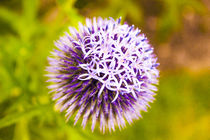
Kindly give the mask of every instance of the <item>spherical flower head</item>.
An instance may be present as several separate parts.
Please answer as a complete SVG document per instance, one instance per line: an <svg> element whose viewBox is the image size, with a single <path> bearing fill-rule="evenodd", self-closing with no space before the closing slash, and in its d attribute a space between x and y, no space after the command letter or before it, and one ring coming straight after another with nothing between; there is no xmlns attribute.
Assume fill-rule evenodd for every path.
<svg viewBox="0 0 210 140"><path fill-rule="evenodd" d="M109 19L104 19L100 18L86 19L86 25L79 24L79 31L71 27L69 29L71 34L66 33L65 36L61 37L55 44L58 49L52 52L52 57L48 58L50 66L47 68L49 80L47 81L53 83L49 87L53 93L53 100L56 100L58 106L60 106L60 111L66 111L66 117L68 121L72 115L74 118L74 125L81 119L82 127L85 128L86 124L90 123L92 132L96 128L94 127L99 126L101 132L105 133L106 130L115 131L116 127L120 129L125 127L127 122L130 124L141 117L141 111L146 111L149 106L149 102L153 101L158 81L159 72L156 67L158 66L157 59L153 52L153 48L148 43L148 41L144 34L140 34L140 30L126 24L121 24L121 18L115 20L111 18Z"/></svg>

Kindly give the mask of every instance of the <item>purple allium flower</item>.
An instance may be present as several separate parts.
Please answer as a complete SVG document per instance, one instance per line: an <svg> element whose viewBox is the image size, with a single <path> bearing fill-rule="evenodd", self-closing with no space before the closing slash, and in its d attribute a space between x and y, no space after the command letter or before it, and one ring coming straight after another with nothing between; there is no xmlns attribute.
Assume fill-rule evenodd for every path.
<svg viewBox="0 0 210 140"><path fill-rule="evenodd" d="M125 127L127 122L130 124L141 117L141 111L146 111L150 101L153 102L155 93L153 92L157 90L155 85L158 84L158 80L159 72L156 67L158 66L157 59L153 52L153 48L148 43L148 41L144 34L140 34L140 30L127 24L120 24L121 18L117 19L116 21L112 19L93 18L93 20L90 19L86 19L86 27L79 22L79 31L71 27L69 28L71 35L67 33L56 42L55 43L58 49L52 52L52 56L49 60L50 67L47 67L49 81L53 83L49 87L54 94L53 98L60 107L60 111L66 111L66 116L67 120L72 116L74 116L74 125L80 120L84 129L88 122L90 121L92 132L98 124L100 129L104 134L106 130L115 131L116 126L120 129Z"/></svg>

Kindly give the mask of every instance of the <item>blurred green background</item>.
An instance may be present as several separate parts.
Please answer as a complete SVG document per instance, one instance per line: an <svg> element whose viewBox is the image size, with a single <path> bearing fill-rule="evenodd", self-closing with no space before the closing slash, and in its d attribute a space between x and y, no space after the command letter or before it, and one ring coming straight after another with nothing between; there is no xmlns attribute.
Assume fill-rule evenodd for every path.
<svg viewBox="0 0 210 140"><path fill-rule="evenodd" d="M112 140L116 139L127 140L208 140L210 139L210 50L210 1L206 0L108 0L4 0L0 0L0 140L71 140L94 139ZM58 39L69 26L77 26L79 21L84 22L85 17L93 17L95 16L110 17L117 18L122 16L123 20L140 28L146 35L154 47L160 63L160 77L159 90L156 96L156 100L151 105L147 112L143 113L143 118L125 129L111 134L102 135L97 131L93 133L87 127L84 131L79 125L73 126L72 121L65 123L64 113L60 113L54 106L45 84L45 66L48 65L46 59L50 52L54 47L53 42Z"/></svg>

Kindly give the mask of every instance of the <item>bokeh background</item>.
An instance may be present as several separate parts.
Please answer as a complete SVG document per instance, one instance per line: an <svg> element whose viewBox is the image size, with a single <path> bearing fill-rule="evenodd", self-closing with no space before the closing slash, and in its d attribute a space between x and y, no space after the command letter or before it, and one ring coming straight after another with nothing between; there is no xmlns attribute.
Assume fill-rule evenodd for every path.
<svg viewBox="0 0 210 140"><path fill-rule="evenodd" d="M210 1L206 0L0 0L0 140L80 140L91 139L114 140L116 139L125 140L210 140L210 15L209 11L210 7ZM125 129L111 134L102 135L97 131L93 133L87 127L84 131L79 124L73 127L72 120L65 124L65 119L63 114L56 110L46 87L44 74L47 63L47 57L54 47L53 42L58 39L69 26L77 26L79 21L85 22L85 17L92 17L96 16L118 18L120 16L131 25L133 24L140 28L146 35L154 47L160 63L160 76L159 91L157 92L156 99L147 112L143 112L143 118Z"/></svg>

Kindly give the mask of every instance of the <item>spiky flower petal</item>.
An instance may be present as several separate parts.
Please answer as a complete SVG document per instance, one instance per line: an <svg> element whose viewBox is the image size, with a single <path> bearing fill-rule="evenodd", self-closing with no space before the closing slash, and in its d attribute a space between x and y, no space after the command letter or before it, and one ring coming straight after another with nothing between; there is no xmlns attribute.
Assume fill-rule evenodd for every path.
<svg viewBox="0 0 210 140"><path fill-rule="evenodd" d="M67 34L55 43L58 49L53 51L49 61L50 66L47 68L49 80L47 80L54 83L48 87L54 92L53 98L60 107L60 111L66 111L67 120L74 114L74 125L81 119L83 128L85 128L87 122L91 122L91 128L93 132L97 123L100 129L103 133L108 129L110 132L115 131L116 125L120 129L125 127L127 122L130 124L141 117L140 111L146 111L149 105L154 99L154 93L157 89L155 85L158 83L157 77L158 79L159 72L156 67L158 66L157 59L153 53L153 48L148 43L148 41L144 34L140 34L140 30L126 24L120 24L121 20L120 18L116 20L112 19L93 18L93 20L89 19L86 19L86 27L79 22L79 31L71 27L69 28L71 35Z"/></svg>

